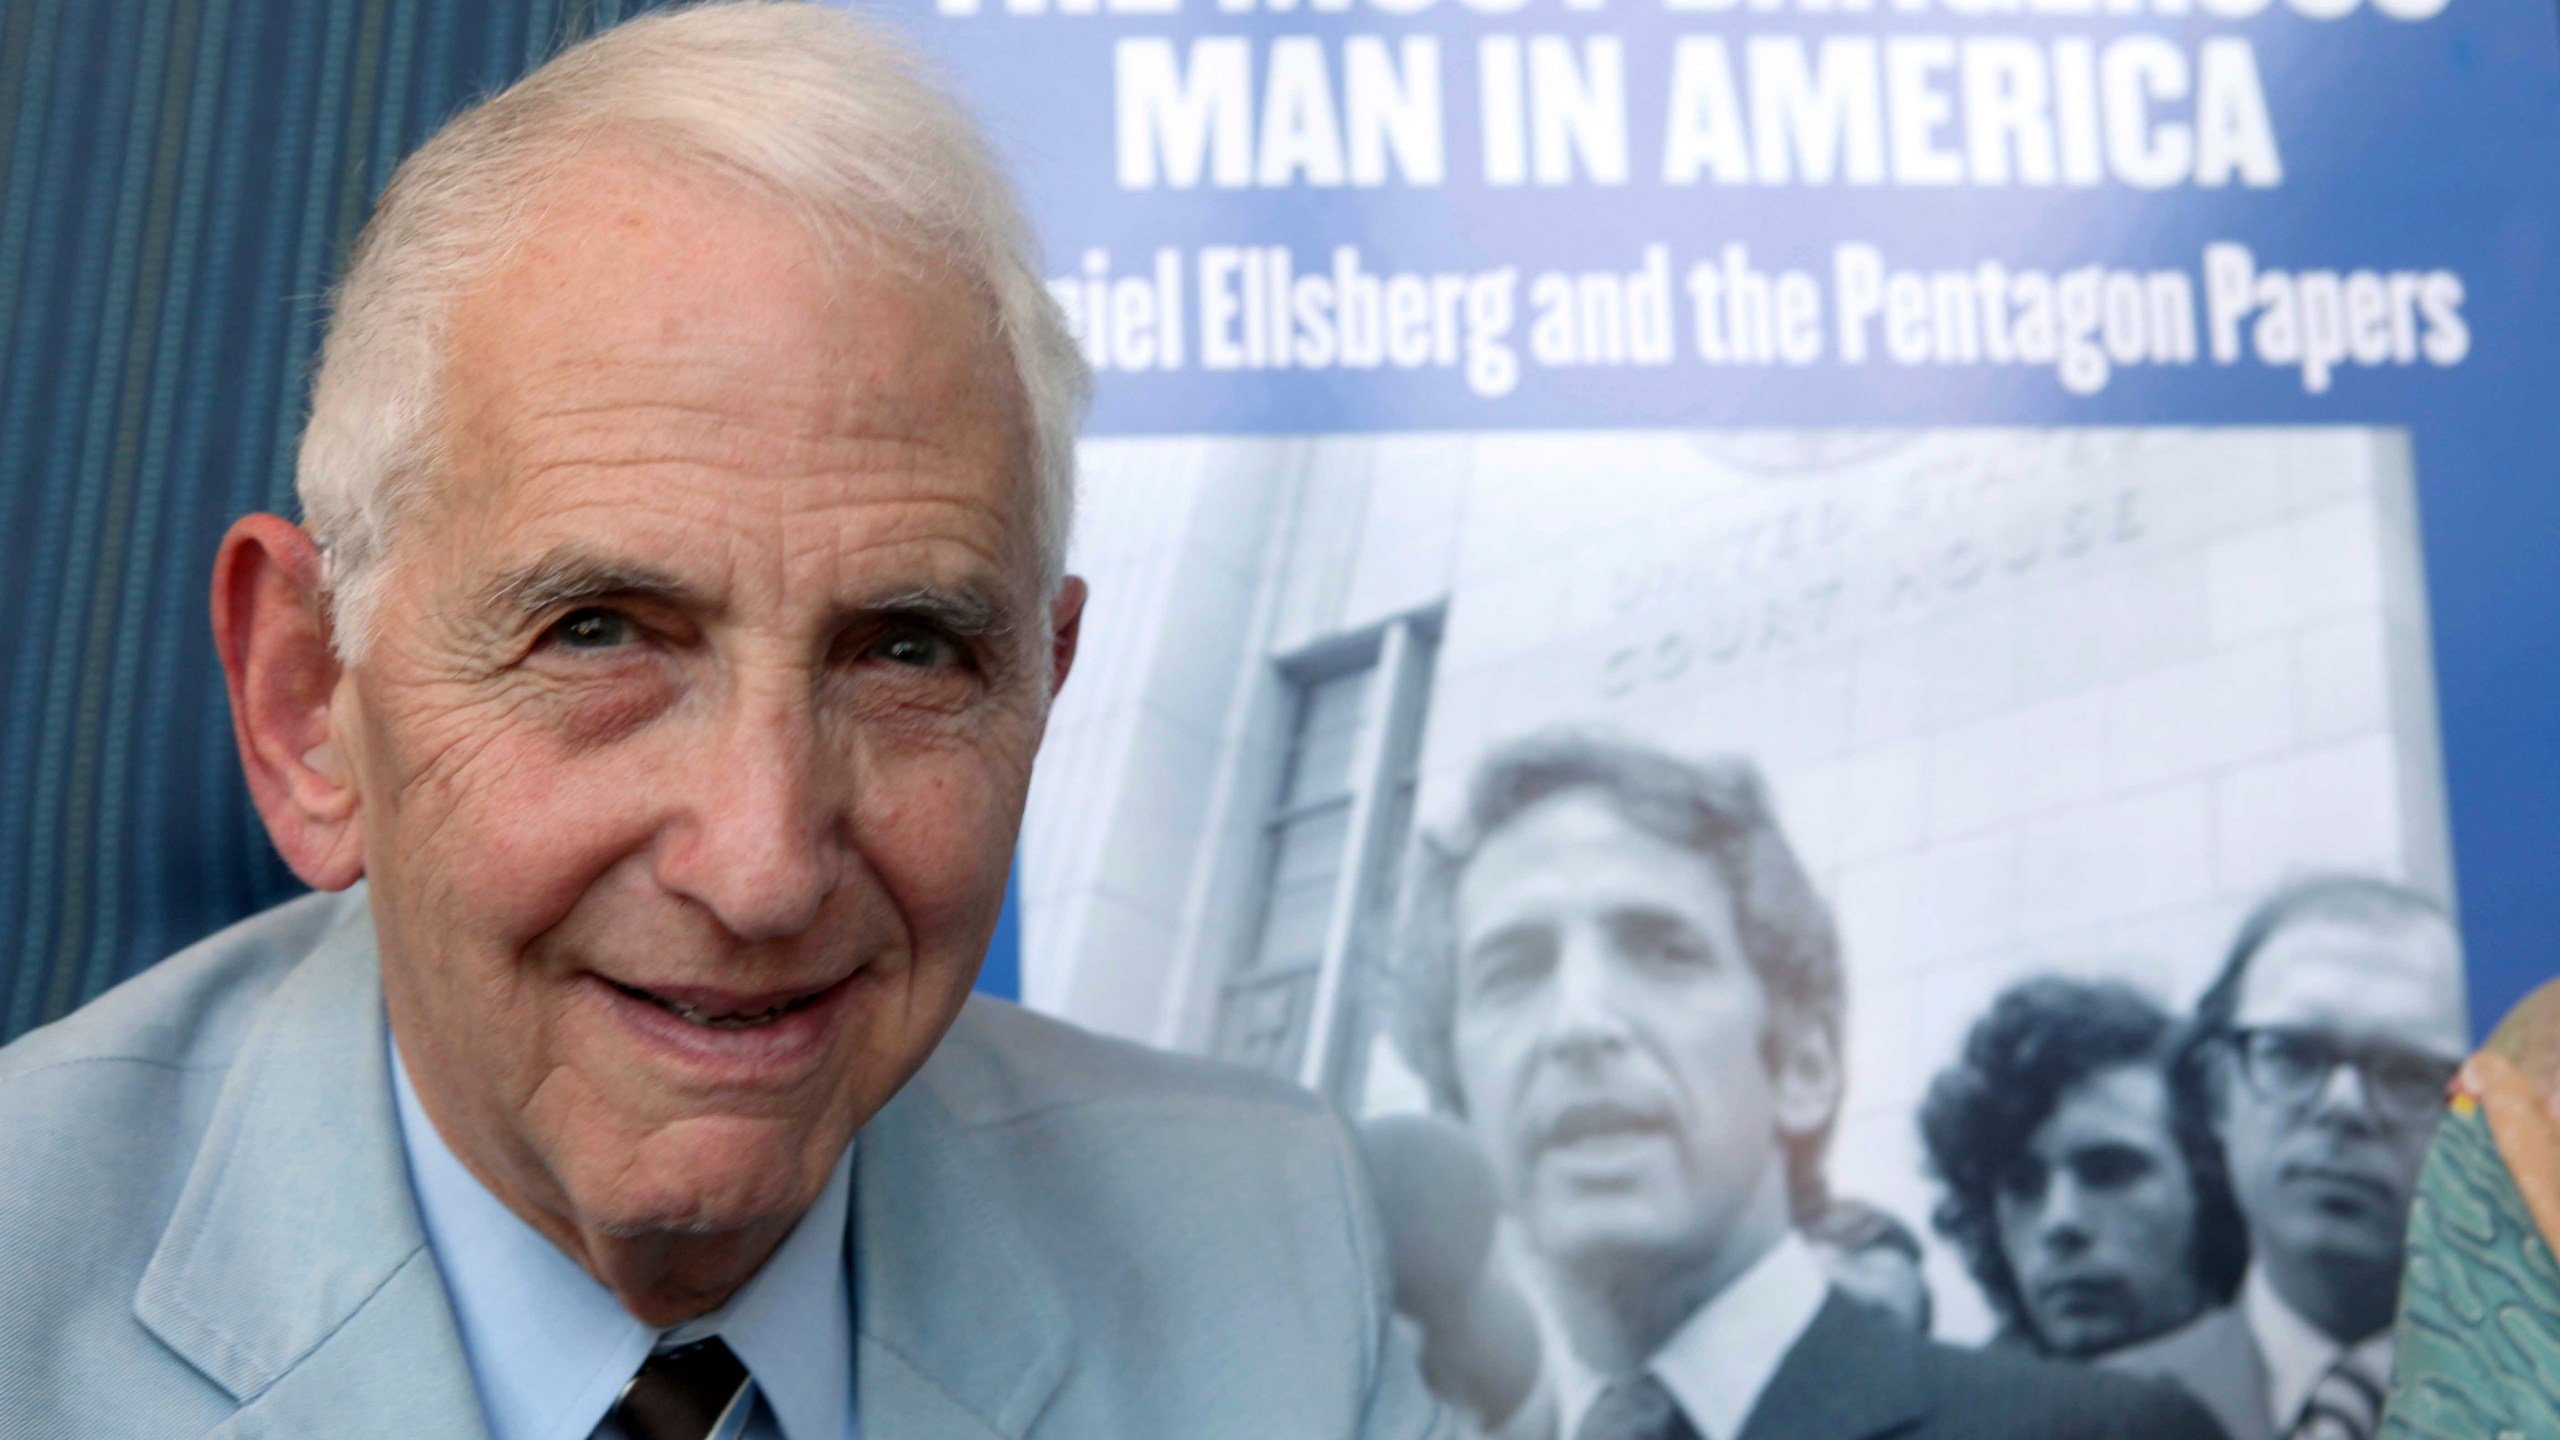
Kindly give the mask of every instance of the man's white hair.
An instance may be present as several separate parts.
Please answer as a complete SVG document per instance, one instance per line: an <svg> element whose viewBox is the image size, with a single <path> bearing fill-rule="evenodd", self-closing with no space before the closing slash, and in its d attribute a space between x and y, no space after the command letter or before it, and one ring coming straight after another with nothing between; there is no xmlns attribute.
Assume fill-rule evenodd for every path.
<svg viewBox="0 0 2560 1440"><path fill-rule="evenodd" d="M829 251L861 247L885 260L976 287L989 305L1027 408L1025 475L1035 487L1034 529L1045 595L1060 581L1073 503L1074 436L1089 389L1089 371L1035 267L1032 239L1016 198L971 119L877 23L813 4L743 1L647 15L571 47L513 86L456 117L398 168L352 250L320 356L296 474L305 520L322 554L340 655L357 659L370 639L392 527L440 468L446 436L443 384L452 310L460 294L501 260L537 218L528 202L587 146L607 140L662 149L671 164L724 176L792 210Z"/></svg>

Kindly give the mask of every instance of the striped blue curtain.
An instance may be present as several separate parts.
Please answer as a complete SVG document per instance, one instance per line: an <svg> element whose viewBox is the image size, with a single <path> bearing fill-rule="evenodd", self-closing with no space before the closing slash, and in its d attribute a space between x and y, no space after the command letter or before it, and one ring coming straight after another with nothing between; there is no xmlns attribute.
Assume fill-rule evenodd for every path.
<svg viewBox="0 0 2560 1440"><path fill-rule="evenodd" d="M396 161L460 104L510 80L560 45L650 0L0 0L0 314L6 321L0 396L0 880L0 1040L57 1017L168 952L294 890L245 798L206 614L210 559L228 521L254 509L290 512L293 450L324 296L354 232Z"/></svg>

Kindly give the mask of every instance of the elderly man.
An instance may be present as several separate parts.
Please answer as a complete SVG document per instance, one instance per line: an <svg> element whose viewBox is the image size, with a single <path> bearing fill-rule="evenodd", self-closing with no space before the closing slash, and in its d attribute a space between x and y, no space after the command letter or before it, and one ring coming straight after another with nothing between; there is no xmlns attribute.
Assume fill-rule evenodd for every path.
<svg viewBox="0 0 2560 1440"><path fill-rule="evenodd" d="M1442 1108L1466 1120L1483 1145L1576 1362L1559 1388L1575 1440L1864 1440L1868 1437L2098 1437L2169 1440L2213 1435L2210 1421L2177 1392L2018 1357L1968 1353L1933 1344L1833 1288L1794 1222L1821 1213L1823 1151L1841 1099L1842 974L1830 920L1772 817L1755 770L1738 761L1696 766L1649 749L1569 734L1529 737L1483 761L1456 834L1426 847L1415 911L1419 934L1403 968L1403 1044Z"/></svg>
<svg viewBox="0 0 2560 1440"><path fill-rule="evenodd" d="M1955 1242L2010 1338L2041 1353L2083 1361L2167 1333L2230 1297L2246 1263L2245 1239L2211 1128L2201 1110L2179 1104L2166 1075L2176 1029L2165 1011L2124 985L2044 976L2012 986L1970 1030L1959 1060L1933 1082L1919 1118L1932 1167L1948 1189L1934 1216L1938 1230Z"/></svg>
<svg viewBox="0 0 2560 1440"><path fill-rule="evenodd" d="M2432 898L2393 881L2325 875L2290 884L2261 903L2242 923L2219 975L2202 997L2175 1076L2214 1117L2253 1258L2238 1300L2171 1335L2109 1358L2127 1370L2175 1376L2208 1402L2235 1440L2365 1440L2374 1433L2392 1370L2392 1330L2412 1193L2450 1081L2467 1047L2458 943L2447 911Z"/></svg>
<svg viewBox="0 0 2560 1440"><path fill-rule="evenodd" d="M1311 1102L1248 1079L1090 1039L967 994L996 917L1035 747L1074 652L1083 585L1060 576L1082 367L1032 272L1014 203L965 120L865 23L814 7L743 5L639 21L576 48L447 128L401 168L352 256L318 374L298 476L310 528L252 515L223 544L212 607L250 790L283 857L320 892L217 936L0 1056L0 1429L12 1435L1028 1437L1416 1435L1436 1423L1407 1353L1390 1340L1375 1223L1342 1127Z"/></svg>

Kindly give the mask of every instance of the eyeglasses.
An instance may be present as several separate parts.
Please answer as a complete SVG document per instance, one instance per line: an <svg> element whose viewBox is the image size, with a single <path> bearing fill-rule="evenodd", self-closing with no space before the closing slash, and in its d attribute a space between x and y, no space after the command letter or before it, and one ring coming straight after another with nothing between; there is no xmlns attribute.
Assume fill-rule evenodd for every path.
<svg viewBox="0 0 2560 1440"><path fill-rule="evenodd" d="M2268 1026L2236 1029L2228 1037L2241 1074L2254 1092L2270 1103L2291 1108L2307 1106L2323 1091L2340 1065L2353 1066L2378 1119L2391 1124L2412 1124L2432 1117L2444 1104L2446 1090L2461 1062L2385 1041L2348 1045L2321 1031L2296 1027Z"/></svg>

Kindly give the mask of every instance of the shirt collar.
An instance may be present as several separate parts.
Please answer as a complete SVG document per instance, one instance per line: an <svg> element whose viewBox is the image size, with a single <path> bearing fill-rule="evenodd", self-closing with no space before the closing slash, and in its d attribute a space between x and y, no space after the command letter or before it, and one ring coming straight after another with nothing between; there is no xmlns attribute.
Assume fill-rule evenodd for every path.
<svg viewBox="0 0 2560 1440"><path fill-rule="evenodd" d="M1828 1294L1828 1280L1806 1243L1792 1230L1738 1278L1692 1314L1655 1355L1650 1367L1676 1398L1691 1422L1709 1440L1734 1440L1784 1359L1823 1306Z"/></svg>
<svg viewBox="0 0 2560 1440"><path fill-rule="evenodd" d="M1775 1373L1829 1297L1829 1281L1798 1232L1791 1230L1737 1279L1689 1316L1648 1364L1706 1440L1733 1440ZM1571 1362L1558 1375L1558 1392L1566 1415L1582 1416L1597 1399L1607 1379Z"/></svg>
<svg viewBox="0 0 2560 1440"><path fill-rule="evenodd" d="M668 1331L660 1343L681 1344L718 1334L749 1369L785 1440L832 1440L852 1434L853 1332L848 1247L853 1146L848 1146L817 1200L773 1255L722 1308Z"/></svg>
<svg viewBox="0 0 2560 1440"><path fill-rule="evenodd" d="M586 1440L653 1348L719 1335L747 1367L785 1440L832 1440L852 1433L853 1331L848 1255L852 1149L849 1145L815 1204L758 1272L722 1308L664 1332L641 1323L580 1266L505 1206L453 1154L417 1101L394 1043L391 1065L403 1140L425 1230L446 1286L494 1440Z"/></svg>
<svg viewBox="0 0 2560 1440"><path fill-rule="evenodd" d="M2241 1301L2251 1333L2258 1343L2268 1378L2269 1412L2280 1432L2299 1415L2319 1381L2350 1350L2297 1313L2274 1289L2261 1266L2252 1266L2244 1282ZM2380 1382L2387 1382L2391 1372L2392 1334L2387 1328L2352 1347L2359 1369Z"/></svg>

